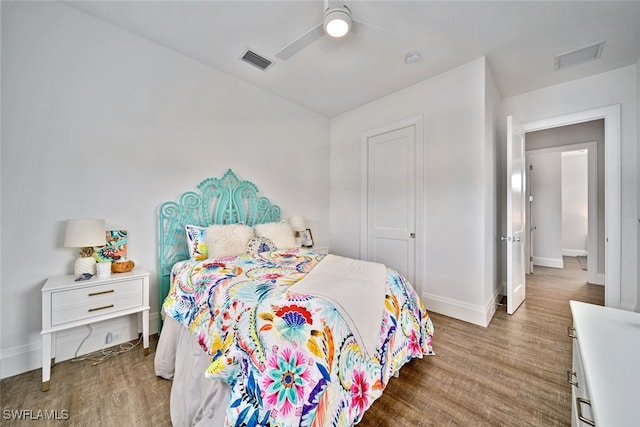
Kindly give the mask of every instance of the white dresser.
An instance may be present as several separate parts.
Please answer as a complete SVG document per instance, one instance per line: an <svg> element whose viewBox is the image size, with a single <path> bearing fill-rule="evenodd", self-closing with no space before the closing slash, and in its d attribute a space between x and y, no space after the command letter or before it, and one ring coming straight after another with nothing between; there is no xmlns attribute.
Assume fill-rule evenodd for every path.
<svg viewBox="0 0 640 427"><path fill-rule="evenodd" d="M572 385L572 426L624 427L640 426L640 313L626 311L579 302L570 301L573 318L573 329L570 334L574 338L573 349L573 368L567 374L568 380Z"/></svg>

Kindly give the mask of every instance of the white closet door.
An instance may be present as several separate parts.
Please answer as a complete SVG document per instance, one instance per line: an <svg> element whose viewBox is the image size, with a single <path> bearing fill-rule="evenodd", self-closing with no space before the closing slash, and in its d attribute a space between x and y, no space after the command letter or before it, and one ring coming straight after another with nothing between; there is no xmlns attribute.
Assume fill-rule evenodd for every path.
<svg viewBox="0 0 640 427"><path fill-rule="evenodd" d="M416 125L412 125L374 135L368 136L366 140L367 148L367 260L383 263L395 269L414 284L416 277L416 146Z"/></svg>

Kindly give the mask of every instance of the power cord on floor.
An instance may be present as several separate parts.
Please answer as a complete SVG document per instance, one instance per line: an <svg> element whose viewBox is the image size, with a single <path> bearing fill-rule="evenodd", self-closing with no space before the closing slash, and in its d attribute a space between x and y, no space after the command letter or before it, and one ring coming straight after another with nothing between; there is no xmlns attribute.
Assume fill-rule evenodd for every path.
<svg viewBox="0 0 640 427"><path fill-rule="evenodd" d="M110 348L101 348L103 349L85 355L81 357L77 357L81 347L90 336L92 334L93 330L90 324L86 324L89 332L81 342L75 352L74 357L70 362L76 362L88 360L93 361L92 366L96 365L111 357L130 351L137 347L142 342L142 334L135 343L131 342L127 342Z"/></svg>
<svg viewBox="0 0 640 427"><path fill-rule="evenodd" d="M88 328L89 332L85 337L80 343L74 354L74 359L77 358L79 350L84 343L90 336L92 333L92 328L90 324L87 324L86 327Z"/></svg>

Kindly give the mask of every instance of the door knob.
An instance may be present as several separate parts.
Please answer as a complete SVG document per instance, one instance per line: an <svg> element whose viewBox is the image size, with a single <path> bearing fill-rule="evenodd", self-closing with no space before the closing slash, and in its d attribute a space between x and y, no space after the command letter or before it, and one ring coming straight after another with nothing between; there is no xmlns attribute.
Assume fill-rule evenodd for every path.
<svg viewBox="0 0 640 427"><path fill-rule="evenodd" d="M518 242L522 241L521 240L520 237L515 237L515 241Z"/></svg>

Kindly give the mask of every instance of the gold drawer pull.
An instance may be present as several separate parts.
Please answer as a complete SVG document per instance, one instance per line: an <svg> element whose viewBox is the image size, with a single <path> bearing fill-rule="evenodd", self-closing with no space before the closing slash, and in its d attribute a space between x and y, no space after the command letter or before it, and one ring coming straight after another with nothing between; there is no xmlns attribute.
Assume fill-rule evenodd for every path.
<svg viewBox="0 0 640 427"><path fill-rule="evenodd" d="M585 417L582 413L582 409L581 404L583 403L591 407L591 403L588 399L581 398L577 397L579 398L576 398L577 405L577 412L579 420L591 426L595 426L595 422L592 420Z"/></svg>
<svg viewBox="0 0 640 427"><path fill-rule="evenodd" d="M113 306L115 305L111 304L107 306L104 306L96 308L92 308L88 309L88 312L92 312L107 309L115 307Z"/></svg>
<svg viewBox="0 0 640 427"><path fill-rule="evenodd" d="M569 371L568 369L567 374L567 382L577 388L579 387L577 379L577 373L573 371ZM576 380L574 381L573 379L575 376Z"/></svg>
<svg viewBox="0 0 640 427"><path fill-rule="evenodd" d="M570 326L567 327L567 332L569 337L574 339L577 338L576 331L574 327Z"/></svg>
<svg viewBox="0 0 640 427"><path fill-rule="evenodd" d="M95 296L105 294L112 293L114 292L113 288L112 290L103 291L99 292L89 293L88 296Z"/></svg>

